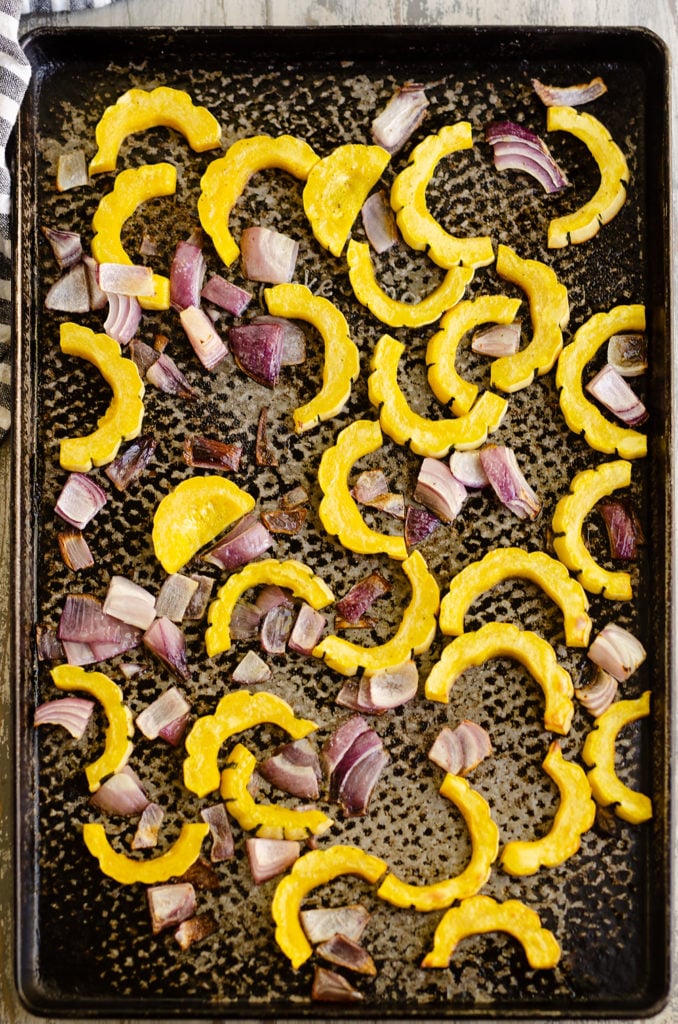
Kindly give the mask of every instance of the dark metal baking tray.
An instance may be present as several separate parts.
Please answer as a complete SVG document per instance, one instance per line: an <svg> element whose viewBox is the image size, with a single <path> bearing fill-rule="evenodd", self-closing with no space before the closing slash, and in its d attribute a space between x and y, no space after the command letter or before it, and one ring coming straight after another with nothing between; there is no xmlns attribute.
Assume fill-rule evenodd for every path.
<svg viewBox="0 0 678 1024"><path fill-rule="evenodd" d="M661 41L642 29L376 29L39 30L23 40L34 74L19 119L14 158L16 193L16 384L13 581L16 792L17 979L22 998L35 1013L91 1016L456 1018L505 1016L638 1017L656 1012L666 1000L669 974L670 516L671 496L667 55ZM365 902L373 914L365 939L379 970L356 1007L311 1003L312 964L293 972L275 944L269 905L275 882L253 887L236 825L237 857L220 868L220 891L200 893L200 909L213 909L220 924L216 935L182 954L170 934L152 936L142 887L121 887L102 876L81 842L80 823L93 818L82 769L98 750L98 730L80 744L31 724L35 705L55 694L47 665L36 658L35 624L56 625L66 591L76 589L102 597L111 572L127 574L157 591L163 577L150 545L150 521L159 496L191 472L180 457L183 437L201 431L244 442L245 460L236 480L256 495L259 509L274 505L281 491L301 482L310 490L312 514L304 534L278 543L275 554L305 558L340 593L375 566L395 583L372 642L389 635L408 593L397 565L383 557L347 559L339 544L323 535L316 517L318 455L350 420L370 411L364 380L371 350L384 328L353 300L343 261L324 254L304 225L298 184L280 172L265 173L247 189L233 214L234 233L257 219L302 239L296 278L329 296L345 311L361 352L363 373L344 412L308 434L294 435L289 411L318 386L321 363L313 345L304 373L290 371L272 394L228 365L211 378L198 367L172 313L144 318L141 337L167 332L171 352L202 394L199 402L184 406L147 387L145 427L159 438L158 456L134 493L112 501L88 535L97 564L75 580L58 558L53 504L66 475L58 466L58 439L93 421L106 402L93 373L59 354L58 324L68 316L46 312L43 299L57 272L40 226L79 229L88 245L93 211L114 177L101 174L85 189L56 193L54 161L64 147L94 152L94 128L105 107L131 86L175 85L215 112L224 127L224 143L261 132L302 136L323 155L342 142L370 142L369 122L405 80L426 82L431 107L410 145L453 120L470 119L477 143L429 188L430 207L453 232L485 234L553 267L570 292L571 319L564 341L593 313L627 301L646 303L651 358L643 393L650 412L648 457L633 464L633 494L646 534L633 601L620 606L590 598L595 629L614 618L638 633L648 650L647 661L623 689L627 697L652 689L652 718L625 731L619 742L620 773L653 797L654 819L641 826L596 827L584 836L580 852L559 868L516 880L495 869L483 891L500 898L517 896L536 908L562 945L563 957L554 971L531 971L518 945L504 935L469 937L444 971L419 968L440 915L396 910L379 901L363 881L343 879L314 899ZM554 808L554 791L540 768L548 744L537 686L513 663L502 659L460 679L453 704L432 706L421 697L373 722L392 756L365 819L338 819L329 841L358 843L416 882L461 871L468 854L467 830L438 794L441 775L425 755L440 726L473 717L491 731L495 752L471 777L489 801L504 840L543 833ZM572 200L545 198L526 175L494 172L482 128L502 116L542 129L544 112L529 83L533 76L561 85L601 74L610 89L591 108L627 153L632 175L628 199L618 216L586 244L548 251L545 225ZM481 494L470 497L453 526L440 528L421 549L443 589L458 570L496 543L546 548L552 510L576 471L603 460L562 422L552 372L510 398L510 412L496 438L512 446L545 505L538 521L527 526ZM162 247L157 261L167 270L174 245L195 226L198 178L215 154L193 154L176 132L158 128L126 140L118 167L169 158L179 169L177 201L150 203L145 216ZM319 740L350 714L334 702L342 679L317 661L290 654L272 659L271 690L320 723ZM564 647L561 618L529 584L504 583L474 607L468 628L499 615L544 632L576 682L585 653ZM132 764L168 812L168 834L199 809L181 785L182 754L137 742ZM185 686L195 715L211 712L246 644L210 664L201 641L204 624L187 630L192 676ZM394 292L426 293L437 278L425 258L402 247L377 262L380 281ZM422 353L432 328L390 331L408 345L404 386L413 404L427 410ZM575 201L586 199L597 185L597 170L581 147L559 135L552 144L575 181ZM135 714L172 680L147 656L134 654L144 670L125 695ZM254 472L253 444L258 411L266 403L280 467ZM387 440L378 460L409 496L420 460ZM579 707L564 752L577 759L591 719ZM503 288L490 266L477 272L467 294ZM419 660L422 681L444 644L441 635ZM271 730L257 736L257 754L281 739ZM136 221L126 237L130 250L138 246L144 225ZM488 374L462 352L460 366L469 373ZM601 553L601 531L592 523L587 540ZM407 159L401 152L384 175L386 183ZM118 660L102 667L123 683ZM100 331L99 313L78 319ZM221 269L208 241L208 269Z"/></svg>

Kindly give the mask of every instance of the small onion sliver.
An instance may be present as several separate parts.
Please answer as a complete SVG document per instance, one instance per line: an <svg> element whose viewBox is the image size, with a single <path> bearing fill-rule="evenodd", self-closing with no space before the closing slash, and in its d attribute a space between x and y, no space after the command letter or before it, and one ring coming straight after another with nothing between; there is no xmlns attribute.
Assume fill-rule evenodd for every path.
<svg viewBox="0 0 678 1024"><path fill-rule="evenodd" d="M66 729L74 739L82 738L94 710L95 703L85 698L77 697L65 697L51 700L43 703L36 708L33 721L34 726L49 724L59 725Z"/></svg>

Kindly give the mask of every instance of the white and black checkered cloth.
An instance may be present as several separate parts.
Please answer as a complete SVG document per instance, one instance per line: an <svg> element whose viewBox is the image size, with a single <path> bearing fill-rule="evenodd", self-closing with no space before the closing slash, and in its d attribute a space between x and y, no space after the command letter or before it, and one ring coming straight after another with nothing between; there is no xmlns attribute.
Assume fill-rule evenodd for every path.
<svg viewBox="0 0 678 1024"><path fill-rule="evenodd" d="M20 105L30 79L30 66L18 42L20 18L21 14L74 11L105 6L112 0L0 0L0 443L10 428L11 371L12 274L11 267L11 214L12 192L5 154L7 143L15 123Z"/></svg>

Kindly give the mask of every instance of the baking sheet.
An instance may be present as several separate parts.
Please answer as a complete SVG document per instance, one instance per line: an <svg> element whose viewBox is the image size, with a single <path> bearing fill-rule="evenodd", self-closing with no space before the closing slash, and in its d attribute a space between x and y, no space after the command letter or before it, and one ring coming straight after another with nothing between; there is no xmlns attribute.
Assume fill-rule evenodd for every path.
<svg viewBox="0 0 678 1024"><path fill-rule="evenodd" d="M666 56L658 40L643 31L378 30L39 31L26 42L34 73L17 136L17 342L15 638L17 800L18 984L24 1000L37 1013L224 1017L347 1016L449 1017L503 1015L638 1016L659 1008L668 985L669 543L669 392ZM572 317L564 341L593 313L626 302L646 302L651 361L643 395L650 409L648 458L633 463L633 493L648 540L637 569L634 601L621 607L591 597L594 631L613 618L637 632L649 650L646 663L624 688L625 697L652 690L652 716L619 737L623 779L653 796L654 819L641 827L599 822L570 861L530 878L512 879L495 867L483 893L528 902L557 937L564 953L555 971L531 971L518 944L502 934L467 938L445 971L419 968L441 915L392 909L359 879L341 879L308 903L363 901L373 914L364 939L379 969L375 980L357 982L365 1001L353 1007L312 1004L310 993L314 959L294 973L275 944L269 905L276 883L253 887L237 825L235 859L221 866L218 892L199 892L199 910L213 910L220 926L213 937L182 954L170 934L152 935L142 886L122 887L102 876L82 843L80 823L100 818L88 804L83 768L100 749L98 727L77 744L54 729L32 729L35 704L57 694L35 650L34 624L56 625L67 591L104 595L111 573L128 575L156 592L165 577L151 550L150 522L160 496L192 472L181 457L184 437L202 432L245 444L242 470L233 478L257 497L257 509L274 507L281 493L302 482L311 495L311 516L302 535L277 542L275 556L303 558L342 596L352 582L378 567L394 585L369 642L384 641L395 628L409 592L399 566L384 557L349 557L318 523L317 459L343 426L371 410L365 384L371 350L385 329L408 345L402 382L413 407L435 414L425 386L424 347L434 329L387 329L354 301L344 261L323 253L304 224L299 185L281 172L264 172L251 182L230 219L235 238L247 223L262 223L302 239L296 279L342 307L361 352L362 375L344 412L305 435L294 435L290 411L317 390L322 364L316 341L302 371L287 370L274 394L248 380L227 360L217 374L206 375L196 362L172 312L144 317L141 337L148 342L158 330L170 336L170 352L201 393L200 402L185 406L147 387L145 425L159 440L157 458L132 494L112 500L87 533L97 564L77 578L60 563L53 506L66 475L58 466L58 441L94 419L107 405L94 372L59 353L58 327L67 316L45 312L44 295L58 273L40 225L79 230L88 244L93 212L114 175L100 175L85 189L58 194L53 186L56 160L63 147L94 151L94 128L105 107L131 86L177 85L215 113L223 127L224 143L262 132L302 136L322 155L344 142L369 142L370 121L403 80L426 82L430 112L410 145L453 120L470 119L477 144L432 182L428 205L450 231L490 236L552 266L568 289ZM332 808L337 825L319 844L355 842L411 881L431 881L462 871L470 853L467 828L438 793L443 774L425 756L440 727L470 717L489 730L495 751L469 778L490 804L503 841L543 834L555 809L555 790L540 768L551 737L542 727L542 694L518 664L502 659L464 674L448 707L418 699L369 723L381 734L391 758L364 819L344 819ZM533 76L560 84L586 80L602 74L610 91L590 108L624 149L633 175L629 196L620 214L586 245L548 251L545 246L547 220L569 207L567 198L546 199L526 175L495 172L481 131L490 120L514 118L543 131L544 110L529 86ZM484 493L470 496L454 525L440 528L421 549L443 592L458 570L498 543L546 549L553 507L576 472L604 460L564 427L552 373L510 397L509 413L493 440L512 445L544 508L535 524L521 523ZM174 245L194 228L200 177L215 153L193 154L177 134L156 128L124 142L119 168L166 158L178 166L177 201L154 201L128 227L125 242L132 253L149 227L163 241L157 269L168 271ZM344 679L315 661L290 654L272 659L268 689L320 724L319 743L351 714L335 702ZM546 635L577 683L585 653L564 646L561 613L528 584L510 580L474 604L466 629L500 616ZM131 763L152 794L168 808L166 842L202 805L180 785L183 753L138 741ZM195 716L211 712L248 645L240 643L211 663L203 650L204 623L186 628L192 678L184 686ZM380 283L395 296L426 294L441 277L436 267L404 246L375 261ZM147 655L135 653L99 666L123 685L120 662L135 660L144 669L125 695L135 714L174 680ZM551 145L575 181L575 196L585 200L597 186L596 167L575 142L558 136ZM420 459L387 440L370 465L384 466L394 488L411 495ZM253 464L258 411L265 403L280 467L263 470ZM563 752L576 760L592 721L579 706ZM477 272L467 295L508 290L490 266ZM258 757L281 741L277 730L261 730L246 739ZM489 370L464 351L458 368L487 385ZM421 684L446 642L439 632L429 652L418 658ZM124 850L134 827L116 818L105 824ZM406 164L408 145L385 172L385 184ZM602 553L601 531L592 520L587 539ZM93 313L77 321L101 331L102 316ZM223 271L208 242L208 271Z"/></svg>

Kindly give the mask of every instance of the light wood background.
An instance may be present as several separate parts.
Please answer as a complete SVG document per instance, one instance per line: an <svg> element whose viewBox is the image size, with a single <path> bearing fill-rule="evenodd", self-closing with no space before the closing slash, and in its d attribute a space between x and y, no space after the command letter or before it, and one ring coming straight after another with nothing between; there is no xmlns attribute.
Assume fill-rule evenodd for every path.
<svg viewBox="0 0 678 1024"><path fill-rule="evenodd" d="M678 0L246 0L131 0L118 0L110 6L74 14L26 17L22 22L22 32L47 24L119 26L157 25L292 26L384 24L389 25L462 25L641 26L651 29L665 41L672 53L678 53ZM8 637L10 552L9 519L10 445L0 445L0 1024L31 1024L37 1020L20 1006L14 989L12 900L13 896L11 718L11 696L9 692L10 655ZM662 1024L678 1024L678 956L673 948L674 977L670 1004L656 1020ZM674 245L678 235L676 224L678 204L678 163L675 137L673 141L672 214ZM672 80L673 112L677 110L675 73ZM674 301L673 336L678 341L677 316ZM674 912L673 932L678 946L678 915ZM678 291L678 280L674 269L674 292ZM676 422L676 398L672 418Z"/></svg>

